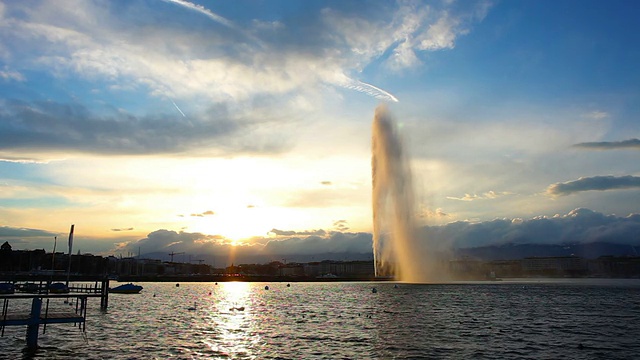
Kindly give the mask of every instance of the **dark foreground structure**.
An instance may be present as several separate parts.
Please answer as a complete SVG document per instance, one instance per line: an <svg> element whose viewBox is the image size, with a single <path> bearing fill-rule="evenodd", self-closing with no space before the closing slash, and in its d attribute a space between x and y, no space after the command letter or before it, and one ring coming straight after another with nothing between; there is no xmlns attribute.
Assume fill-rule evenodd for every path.
<svg viewBox="0 0 640 360"><path fill-rule="evenodd" d="M10 279L1 278L0 297L3 305L0 317L0 335L4 337L5 327L10 326L26 326L26 349L31 350L37 349L41 324L43 335L48 324L72 323L85 332L87 305L88 298L99 297L102 310L108 307L109 279L105 277L76 277L71 281L51 276L22 276L13 274ZM23 309L18 302L28 302L31 301L30 312L15 310L13 308ZM59 306L62 300L74 308Z"/></svg>

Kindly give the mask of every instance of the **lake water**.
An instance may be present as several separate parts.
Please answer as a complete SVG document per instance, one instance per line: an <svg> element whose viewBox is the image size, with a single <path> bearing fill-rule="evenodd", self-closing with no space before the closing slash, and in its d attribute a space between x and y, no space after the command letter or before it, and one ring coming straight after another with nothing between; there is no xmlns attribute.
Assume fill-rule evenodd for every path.
<svg viewBox="0 0 640 360"><path fill-rule="evenodd" d="M435 359L638 359L640 355L640 280L522 280L441 284L364 283L292 283L288 288L286 283L181 283L179 287L172 283L141 283L145 289L138 295L111 294L108 311L99 310L99 299L90 299L85 336L70 324L49 325L39 340L40 348L33 354L23 354L25 327L7 327L0 341L0 358L77 359ZM195 305L196 311L187 310Z"/></svg>

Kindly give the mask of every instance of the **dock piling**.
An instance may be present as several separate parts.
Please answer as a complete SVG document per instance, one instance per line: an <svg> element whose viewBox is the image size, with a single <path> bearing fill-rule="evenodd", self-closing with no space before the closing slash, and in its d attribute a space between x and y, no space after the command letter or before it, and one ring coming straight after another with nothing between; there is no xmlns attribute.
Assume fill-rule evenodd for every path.
<svg viewBox="0 0 640 360"><path fill-rule="evenodd" d="M27 348L32 349L37 348L38 336L40 321L41 310L42 300L40 297L33 297L31 311L27 326L27 332L26 336Z"/></svg>

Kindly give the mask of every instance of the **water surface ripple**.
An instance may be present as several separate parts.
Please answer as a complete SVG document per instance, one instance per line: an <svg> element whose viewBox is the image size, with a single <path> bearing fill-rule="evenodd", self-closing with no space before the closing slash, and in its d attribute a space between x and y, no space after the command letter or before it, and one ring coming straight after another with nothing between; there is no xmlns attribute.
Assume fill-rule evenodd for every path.
<svg viewBox="0 0 640 360"><path fill-rule="evenodd" d="M40 348L33 354L23 354L25 327L7 327L0 341L2 359L30 358L47 359L385 359L635 359L640 352L640 280L589 280L557 281L543 280L436 284L354 283L291 283L290 288L284 283L181 283L180 287L167 283L142 283L144 291L137 295L111 294L108 311L100 311L98 299L89 299L86 341L78 329L66 324L50 325L39 340ZM11 306L21 307L14 299Z"/></svg>

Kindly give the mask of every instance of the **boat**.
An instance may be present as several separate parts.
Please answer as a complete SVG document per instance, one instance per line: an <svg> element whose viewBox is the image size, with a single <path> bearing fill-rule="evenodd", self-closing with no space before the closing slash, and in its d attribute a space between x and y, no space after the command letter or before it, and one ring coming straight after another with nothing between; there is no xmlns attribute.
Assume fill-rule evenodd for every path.
<svg viewBox="0 0 640 360"><path fill-rule="evenodd" d="M30 282L25 283L16 285L16 290L27 293L35 293L39 292L39 285L35 283L31 282Z"/></svg>
<svg viewBox="0 0 640 360"><path fill-rule="evenodd" d="M0 283L0 294L14 294L15 292L15 287L13 283Z"/></svg>
<svg viewBox="0 0 640 360"><path fill-rule="evenodd" d="M120 285L119 286L112 288L109 289L110 294L111 293L132 294L136 294L140 292L143 288L143 287L139 285L135 285L131 283Z"/></svg>
<svg viewBox="0 0 640 360"><path fill-rule="evenodd" d="M59 282L55 283L51 283L48 288L49 292L58 294L69 293L69 287L64 283Z"/></svg>

